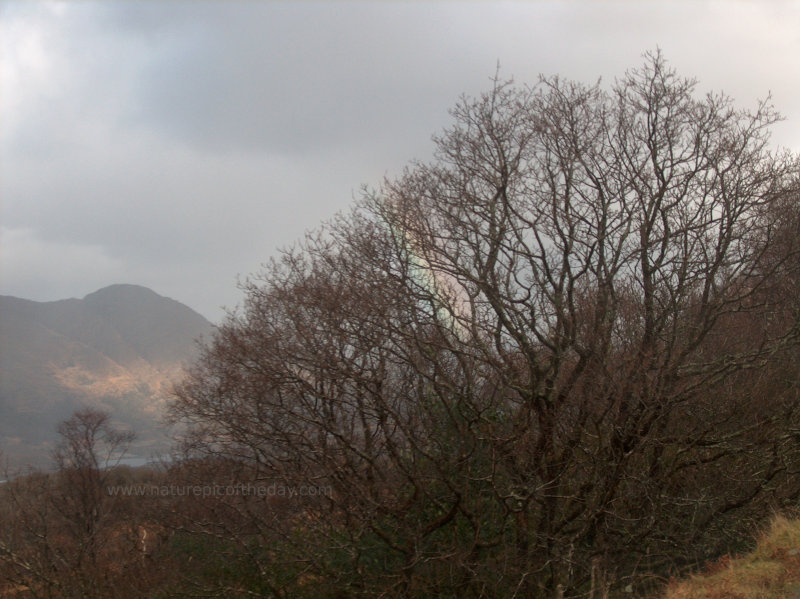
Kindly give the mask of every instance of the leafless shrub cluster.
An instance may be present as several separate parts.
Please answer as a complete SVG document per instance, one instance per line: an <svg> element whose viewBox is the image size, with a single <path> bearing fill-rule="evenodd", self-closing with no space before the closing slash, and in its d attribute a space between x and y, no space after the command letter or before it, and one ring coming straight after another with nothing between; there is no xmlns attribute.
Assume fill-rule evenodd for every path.
<svg viewBox="0 0 800 599"><path fill-rule="evenodd" d="M65 599L72 598L121 598L135 596L159 569L148 560L148 544L152 547L158 526L124 498L109 496L106 487L129 478L129 471L116 467L133 437L132 433L115 429L107 414L88 409L76 413L59 427L60 442L54 454L56 472L35 472L16 476L0 487L0 596L18 599L29 598Z"/></svg>

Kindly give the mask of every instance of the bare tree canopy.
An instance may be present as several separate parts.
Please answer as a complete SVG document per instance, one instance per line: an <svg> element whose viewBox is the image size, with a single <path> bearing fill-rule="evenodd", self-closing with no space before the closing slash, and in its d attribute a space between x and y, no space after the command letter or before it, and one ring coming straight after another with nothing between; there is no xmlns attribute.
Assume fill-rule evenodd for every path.
<svg viewBox="0 0 800 599"><path fill-rule="evenodd" d="M138 565L137 554L129 550L133 544L128 537L136 512L120 513L119 502L109 495L106 486L114 475L112 468L118 466L134 436L134 432L117 429L107 413L84 407L58 426L59 441L53 457L57 470L53 473L33 472L11 479L0 491L0 590L3 596L56 599L128 597L119 574L131 564Z"/></svg>
<svg viewBox="0 0 800 599"><path fill-rule="evenodd" d="M338 587L348 596L598 597L628 585L644 590L651 581L732 546L750 523L798 498L796 382L791 374L798 334L798 158L769 147L769 127L780 118L768 100L744 111L721 93L697 97L695 81L680 78L656 52L608 89L552 78L527 88L498 80L481 98L463 98L452 111L453 124L436 137L437 157L370 192L352 209L273 261L246 284L246 304L231 315L175 392L173 415L188 424L187 449L232 460L255 476L302 484L329 484L334 492L278 522L254 512L246 533L275 549L262 558L264 578L290 594Z"/></svg>

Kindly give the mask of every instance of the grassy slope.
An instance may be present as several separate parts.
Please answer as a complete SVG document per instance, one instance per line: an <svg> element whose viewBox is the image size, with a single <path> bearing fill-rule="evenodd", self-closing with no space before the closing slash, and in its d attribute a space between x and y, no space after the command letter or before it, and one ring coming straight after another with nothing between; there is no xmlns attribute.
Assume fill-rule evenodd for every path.
<svg viewBox="0 0 800 599"><path fill-rule="evenodd" d="M695 576L687 580L671 584L665 595L665 599L800 599L800 520L791 520L778 516L771 526L762 536L755 550L746 556L721 560L705 574Z"/></svg>

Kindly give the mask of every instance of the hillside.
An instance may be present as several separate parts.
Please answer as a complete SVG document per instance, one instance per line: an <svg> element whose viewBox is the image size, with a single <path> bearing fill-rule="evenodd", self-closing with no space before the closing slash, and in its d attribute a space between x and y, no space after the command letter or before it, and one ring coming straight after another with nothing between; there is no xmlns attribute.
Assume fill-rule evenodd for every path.
<svg viewBox="0 0 800 599"><path fill-rule="evenodd" d="M135 428L139 436L137 452L146 452L166 445L158 424L169 385L180 373L181 366L192 356L197 338L209 333L213 328L206 319L186 306L143 287L132 285L112 285L79 299L39 302L0 295L0 448L13 466L27 463L46 464L57 424L78 407L88 405L108 411L119 424Z"/></svg>
<svg viewBox="0 0 800 599"><path fill-rule="evenodd" d="M711 566L705 574L694 576L687 580L671 584L663 599L795 599L800 596L800 521L777 517L769 529L761 537L755 550L748 555L734 559L726 558Z"/></svg>

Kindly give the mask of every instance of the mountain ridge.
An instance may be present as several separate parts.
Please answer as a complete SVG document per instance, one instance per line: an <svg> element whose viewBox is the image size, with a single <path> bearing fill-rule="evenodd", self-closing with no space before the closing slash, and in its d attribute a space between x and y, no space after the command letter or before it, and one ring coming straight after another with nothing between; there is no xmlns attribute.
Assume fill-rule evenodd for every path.
<svg viewBox="0 0 800 599"><path fill-rule="evenodd" d="M184 304L139 285L115 284L98 290L83 297L42 302L9 296L0 296L0 449L12 463L41 465L52 448L57 423L77 408L88 406L107 411L121 427L137 429L140 439L137 452L166 446L166 439L159 425L171 384L179 378L183 366L191 360L197 349L197 340L213 332L213 325L201 315Z"/></svg>

